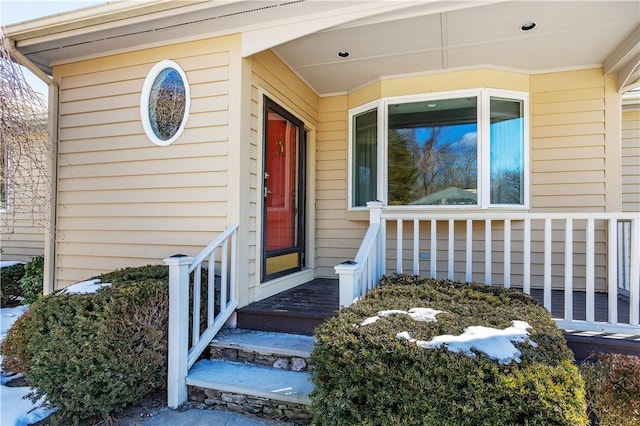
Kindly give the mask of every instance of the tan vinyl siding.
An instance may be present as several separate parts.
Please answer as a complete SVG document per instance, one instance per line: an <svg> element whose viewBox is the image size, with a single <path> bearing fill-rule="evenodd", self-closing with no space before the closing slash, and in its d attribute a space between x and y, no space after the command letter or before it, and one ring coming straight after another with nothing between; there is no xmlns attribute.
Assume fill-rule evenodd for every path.
<svg viewBox="0 0 640 426"><path fill-rule="evenodd" d="M262 150L263 144L260 139L262 134L263 118L261 94L271 96L273 100L303 121L308 130L318 128L319 97L271 51L267 51L254 55L251 59L251 118L250 123L251 131L250 166L251 174L249 182L251 195L250 208L250 278L249 299L253 300L255 292L252 288L259 283L260 279L258 275L261 246L262 196L262 180L258 174L262 169ZM307 170L311 170L315 165L307 163ZM314 142L308 140L308 146ZM315 224L307 223L308 227Z"/></svg>
<svg viewBox="0 0 640 426"><path fill-rule="evenodd" d="M621 178L622 190L622 207L623 211L637 212L640 211L640 108L633 111L623 111L622 116L622 160L621 170L622 174Z"/></svg>
<svg viewBox="0 0 640 426"><path fill-rule="evenodd" d="M45 223L49 193L48 178L42 174L46 165L48 151L46 145L48 134L44 132L30 139L30 143L37 144L34 148L23 154L18 154L18 158L9 158L8 166L16 168L7 171L7 204L4 210L0 210L0 259L5 260L28 261L33 258L44 254Z"/></svg>
<svg viewBox="0 0 640 426"><path fill-rule="evenodd" d="M54 69L54 75L60 86L60 100L57 245L56 254L56 288L120 267L162 263L162 259L177 253L195 255L227 226L227 143L229 56L229 39L219 38L150 49L59 66ZM162 59L172 59L184 69L191 89L191 109L185 131L177 141L166 147L156 146L144 135L139 110L141 90L148 71Z"/></svg>
<svg viewBox="0 0 640 426"><path fill-rule="evenodd" d="M343 261L352 259L366 231L367 222L347 220L346 202L347 194L347 144L348 96L339 96L320 99L320 123L318 133L317 156L317 227L318 265L317 276L335 277L334 266Z"/></svg>
<svg viewBox="0 0 640 426"><path fill-rule="evenodd" d="M585 70L537 75L531 76L531 204L532 211L560 211L564 210L597 212L606 210L606 171L605 79L600 68Z"/></svg>

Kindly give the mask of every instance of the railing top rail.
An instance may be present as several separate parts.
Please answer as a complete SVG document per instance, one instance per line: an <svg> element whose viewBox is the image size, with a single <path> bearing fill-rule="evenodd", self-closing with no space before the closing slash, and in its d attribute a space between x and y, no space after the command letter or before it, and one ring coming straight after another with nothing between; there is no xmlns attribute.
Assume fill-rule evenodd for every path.
<svg viewBox="0 0 640 426"><path fill-rule="evenodd" d="M563 219L585 220L590 219L609 220L613 219L620 220L629 220L640 219L640 213L636 212L564 212L560 213L530 212L472 212L457 212L453 213L431 212L406 212L383 210L381 218L391 220L428 220L432 219L441 220L465 220L469 219L474 220L502 220L507 219L516 220L535 219L533 220L552 219L558 220Z"/></svg>
<svg viewBox="0 0 640 426"><path fill-rule="evenodd" d="M197 266L203 262L206 258L232 234L240 226L237 224L230 225L217 237L205 248L195 257L189 269L189 273L193 272Z"/></svg>
<svg viewBox="0 0 640 426"><path fill-rule="evenodd" d="M354 260L358 265L363 265L370 253L373 248L376 241L376 237L378 232L380 228L380 224L375 224L370 224L370 225L356 256Z"/></svg>

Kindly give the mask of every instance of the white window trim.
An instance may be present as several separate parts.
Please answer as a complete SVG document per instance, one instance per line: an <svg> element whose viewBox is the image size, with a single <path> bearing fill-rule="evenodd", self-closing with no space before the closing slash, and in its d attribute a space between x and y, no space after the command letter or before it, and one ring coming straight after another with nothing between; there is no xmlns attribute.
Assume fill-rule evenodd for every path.
<svg viewBox="0 0 640 426"><path fill-rule="evenodd" d="M402 210L528 210L530 206L530 127L529 96L528 92L521 92L490 88L471 89L381 98L363 105L350 109L348 116L348 172L347 199L348 211L366 211L368 207L360 206L353 206L353 117L376 108L378 112L377 153L378 172L377 187L377 198L386 205L388 203L387 192L388 165L387 126L388 108L390 104L431 101L469 96L474 96L478 98L478 133L477 137L478 179L478 204L474 205L395 206L388 206L389 209ZM524 120L523 137L523 174L524 178L523 189L524 203L519 205L490 203L490 128L487 124L490 118L490 97L497 97L523 101L523 116Z"/></svg>
<svg viewBox="0 0 640 426"><path fill-rule="evenodd" d="M170 60L162 60L152 67L148 73L143 85L140 101L140 113L143 126L145 133L151 142L159 146L167 146L173 143L182 135L189 117L190 105L191 101L190 94L190 86L188 82L186 74L177 62ZM157 77L162 71L169 68L175 69L179 74L183 81L185 88L185 109L184 116L178 129L174 135L169 139L163 140L157 137L153 129L149 119L149 99L151 92L151 88Z"/></svg>

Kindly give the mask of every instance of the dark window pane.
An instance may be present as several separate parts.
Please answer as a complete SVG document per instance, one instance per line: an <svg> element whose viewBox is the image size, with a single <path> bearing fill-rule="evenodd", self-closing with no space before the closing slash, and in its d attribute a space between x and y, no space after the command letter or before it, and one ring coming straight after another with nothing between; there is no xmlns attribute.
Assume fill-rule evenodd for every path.
<svg viewBox="0 0 640 426"><path fill-rule="evenodd" d="M352 197L354 207L365 206L368 201L372 201L377 199L377 110L375 109L353 117L353 167L352 174L353 178Z"/></svg>

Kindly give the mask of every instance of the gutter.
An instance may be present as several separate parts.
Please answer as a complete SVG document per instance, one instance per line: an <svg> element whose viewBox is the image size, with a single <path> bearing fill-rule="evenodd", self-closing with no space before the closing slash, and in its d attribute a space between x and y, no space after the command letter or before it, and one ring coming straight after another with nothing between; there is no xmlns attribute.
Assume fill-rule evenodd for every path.
<svg viewBox="0 0 640 426"><path fill-rule="evenodd" d="M5 44L11 56L16 62L25 67L48 85L48 113L49 143L51 150L48 163L48 170L50 178L50 189L49 216L45 226L44 255L44 267L43 294L51 294L55 289L55 272L57 205L57 181L58 159L58 111L59 87L52 77L43 72L37 65L32 62L16 49L14 40L7 37L5 40Z"/></svg>

